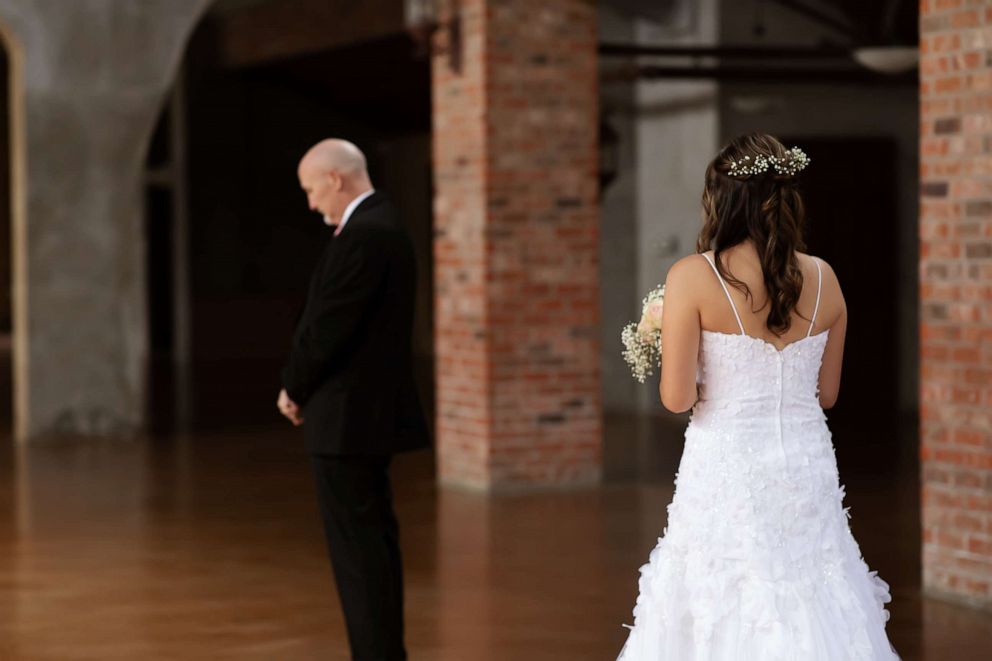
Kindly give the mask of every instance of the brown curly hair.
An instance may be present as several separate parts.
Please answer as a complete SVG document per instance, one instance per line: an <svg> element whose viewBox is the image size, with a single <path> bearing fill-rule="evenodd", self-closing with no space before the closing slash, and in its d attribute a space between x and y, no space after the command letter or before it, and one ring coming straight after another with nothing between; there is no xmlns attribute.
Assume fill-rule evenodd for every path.
<svg viewBox="0 0 992 661"><path fill-rule="evenodd" d="M716 267L725 279L745 294L746 299L754 299L747 284L724 272L719 256L726 249L750 239L757 251L771 308L765 325L779 337L791 327L791 313L799 299L803 284L803 276L795 252L806 248L802 234L806 218L804 205L799 190L798 174L780 174L772 167L760 174L730 174L731 163L749 157L751 162L759 155L782 159L788 156L787 150L779 140L769 134L753 133L735 138L725 145L706 168L702 204L703 226L697 239L697 252L702 253L712 248Z"/></svg>

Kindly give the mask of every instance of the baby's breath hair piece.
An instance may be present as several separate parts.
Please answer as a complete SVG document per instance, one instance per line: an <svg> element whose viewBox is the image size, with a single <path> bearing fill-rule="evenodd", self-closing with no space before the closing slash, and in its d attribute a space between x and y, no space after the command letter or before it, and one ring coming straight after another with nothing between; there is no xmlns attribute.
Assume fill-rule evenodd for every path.
<svg viewBox="0 0 992 661"><path fill-rule="evenodd" d="M767 156L759 154L752 159L751 156L744 156L742 160L731 161L731 166L728 173L732 176L741 176L762 174L768 170L770 164L779 175L794 175L804 169L812 161L800 147L793 147L787 151L784 157Z"/></svg>

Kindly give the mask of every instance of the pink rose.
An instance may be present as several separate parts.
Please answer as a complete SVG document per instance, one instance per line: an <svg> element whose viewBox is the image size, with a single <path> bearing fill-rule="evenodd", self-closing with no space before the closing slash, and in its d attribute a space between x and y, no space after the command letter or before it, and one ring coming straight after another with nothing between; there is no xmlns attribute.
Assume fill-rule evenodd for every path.
<svg viewBox="0 0 992 661"><path fill-rule="evenodd" d="M649 303L645 311L644 318L647 323L654 329L661 330L662 325L663 303L663 299L659 299Z"/></svg>
<svg viewBox="0 0 992 661"><path fill-rule="evenodd" d="M643 342L649 341L652 330L653 330L647 317L648 316L643 316L637 326L637 332Z"/></svg>

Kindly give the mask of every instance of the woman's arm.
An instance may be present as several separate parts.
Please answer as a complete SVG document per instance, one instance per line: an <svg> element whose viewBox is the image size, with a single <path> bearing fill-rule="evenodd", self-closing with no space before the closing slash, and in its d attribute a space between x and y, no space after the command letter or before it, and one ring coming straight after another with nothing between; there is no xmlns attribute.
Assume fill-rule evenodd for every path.
<svg viewBox="0 0 992 661"><path fill-rule="evenodd" d="M824 281L822 290L827 296L830 301L839 301L840 314L830 328L819 374L819 401L822 409L828 409L834 406L838 398L847 322L847 307L837 277L833 270L825 261L821 260L822 270ZM814 332L824 332L818 328ZM821 299L821 311L824 303Z"/></svg>
<svg viewBox="0 0 992 661"><path fill-rule="evenodd" d="M681 413L691 409L698 397L696 380L700 334L700 324L698 303L692 293L691 283L700 276L691 260L695 260L702 264L701 258L693 254L681 259L672 266L668 273L662 310L662 360L659 392L662 404L672 412Z"/></svg>

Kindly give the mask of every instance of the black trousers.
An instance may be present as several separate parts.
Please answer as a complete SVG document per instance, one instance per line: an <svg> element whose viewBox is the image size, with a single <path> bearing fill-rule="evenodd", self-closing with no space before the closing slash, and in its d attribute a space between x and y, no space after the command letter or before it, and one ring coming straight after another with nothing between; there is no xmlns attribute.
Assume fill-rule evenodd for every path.
<svg viewBox="0 0 992 661"><path fill-rule="evenodd" d="M392 495L388 475L389 457L311 455L323 524L332 566L345 619L352 657L356 661L402 661L407 658L403 640L403 584L398 528L392 505Z"/></svg>

